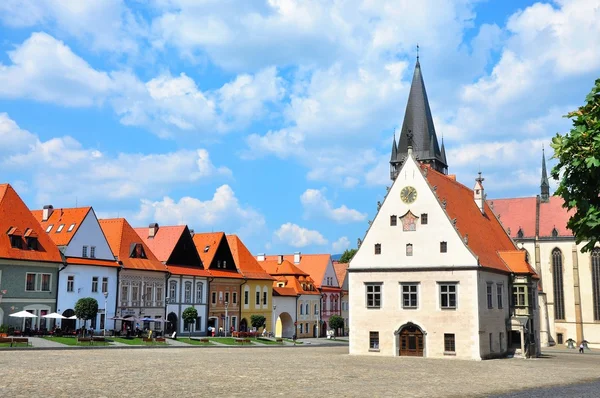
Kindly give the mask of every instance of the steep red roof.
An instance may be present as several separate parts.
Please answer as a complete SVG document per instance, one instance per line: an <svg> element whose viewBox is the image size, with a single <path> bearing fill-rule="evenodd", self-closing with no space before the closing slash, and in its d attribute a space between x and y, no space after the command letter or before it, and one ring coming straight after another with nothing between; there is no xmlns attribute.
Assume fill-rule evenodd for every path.
<svg viewBox="0 0 600 398"><path fill-rule="evenodd" d="M274 295L283 296L290 296L294 297L298 295L297 294L296 292L293 288L281 287L275 287L274 285L273 290Z"/></svg>
<svg viewBox="0 0 600 398"><path fill-rule="evenodd" d="M86 265L97 266L116 267L120 267L116 260L107 260L92 258L67 257L66 260L68 265Z"/></svg>
<svg viewBox="0 0 600 398"><path fill-rule="evenodd" d="M278 260L266 260L258 262L258 263L265 271L271 275L285 275L306 276L310 275L297 267L287 260L283 260L281 264L279 264Z"/></svg>
<svg viewBox="0 0 600 398"><path fill-rule="evenodd" d="M227 235L227 240L233 257L237 268L243 276L249 279L271 280L275 279L261 267L238 236L234 235Z"/></svg>
<svg viewBox="0 0 600 398"><path fill-rule="evenodd" d="M499 255L509 268L513 272L517 274L533 274L536 278L537 276L536 272L526 260L526 252L523 250L515 250L511 251L498 252Z"/></svg>
<svg viewBox="0 0 600 398"><path fill-rule="evenodd" d="M105 219L99 220L100 225L106 237L113 254L118 260L122 262L125 269L131 269L167 272L166 266L160 262L149 248L130 225L124 218L116 218L114 219ZM146 255L146 258L131 258L132 244L141 244Z"/></svg>
<svg viewBox="0 0 600 398"><path fill-rule="evenodd" d="M194 243L198 252L200 256L205 269L208 269L213 260L221 240L225 236L224 232L216 232L212 233L196 233L193 238Z"/></svg>
<svg viewBox="0 0 600 398"><path fill-rule="evenodd" d="M493 211L499 218L503 226L508 230L510 229L510 236L517 239L519 228L523 233L523 238L534 238L536 233L536 197L494 199L487 202L493 206ZM574 214L575 210L569 211L562 206L564 202L561 197L551 196L548 203L540 202L539 227L539 237L553 237L552 232L555 227L559 236L573 236L572 231L567 228L567 223L570 217Z"/></svg>
<svg viewBox="0 0 600 398"><path fill-rule="evenodd" d="M431 187L435 186L438 188L434 192L440 202L446 202L445 210L450 220L456 219L456 228L462 239L467 241L467 246L478 257L480 266L508 272L512 272L501 258L498 253L504 251L517 251L516 246L507 234L487 203L484 204L484 215L479 209L474 200L473 190L442 174L426 166L422 166L426 173L426 178Z"/></svg>
<svg viewBox="0 0 600 398"><path fill-rule="evenodd" d="M288 261L310 275L315 282L316 287L320 288L329 262L331 257L330 254L301 254L299 264L294 264L294 254L290 255L284 255L283 259ZM265 257L265 261L278 261L278 255L270 255Z"/></svg>
<svg viewBox="0 0 600 398"><path fill-rule="evenodd" d="M338 282L340 287L342 287L347 274L347 270L349 266L349 263L342 263L335 261L334 260L333 264Z"/></svg>
<svg viewBox="0 0 600 398"><path fill-rule="evenodd" d="M174 275L195 276L206 277L210 277L212 274L208 271L200 268L169 265L167 267L170 272Z"/></svg>
<svg viewBox="0 0 600 398"><path fill-rule="evenodd" d="M77 208L58 208L53 210L48 220L42 222L43 216L43 210L35 210L31 212L42 226L45 232L51 224L52 227L48 234L53 241L57 246L64 246L68 245L72 238L87 215L91 211L92 207L81 207ZM73 228L69 231L72 224ZM58 232L61 225L60 232Z"/></svg>
<svg viewBox="0 0 600 398"><path fill-rule="evenodd" d="M34 261L62 263L62 257L56 245L42 229L42 227L22 200L10 184L0 184L0 258ZM38 250L31 250L27 248L24 237L31 229L37 234L38 244ZM20 233L22 240L22 249L12 247L10 237L7 232L12 229L15 234ZM33 237L33 233L29 233L29 236Z"/></svg>
<svg viewBox="0 0 600 398"><path fill-rule="evenodd" d="M180 225L178 226L160 226L154 237L150 238L149 235L149 228L134 228L135 231L151 250L160 262L167 262L183 233L186 227L185 225Z"/></svg>

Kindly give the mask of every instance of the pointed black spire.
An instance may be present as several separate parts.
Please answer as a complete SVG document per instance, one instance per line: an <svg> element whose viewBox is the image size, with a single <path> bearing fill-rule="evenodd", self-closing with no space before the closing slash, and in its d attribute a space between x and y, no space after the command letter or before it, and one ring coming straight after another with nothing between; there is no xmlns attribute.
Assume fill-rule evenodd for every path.
<svg viewBox="0 0 600 398"><path fill-rule="evenodd" d="M549 202L549 188L550 188L547 174L545 156L544 148L542 148L542 171L541 184L540 189L541 187L541 201L544 202Z"/></svg>
<svg viewBox="0 0 600 398"><path fill-rule="evenodd" d="M447 164L447 162L445 148L443 135L442 134L442 139L441 150L442 160L444 164Z"/></svg>
<svg viewBox="0 0 600 398"><path fill-rule="evenodd" d="M390 161L391 162L395 162L397 157L397 147L395 134L395 130L394 129L394 134L392 150Z"/></svg>
<svg viewBox="0 0 600 398"><path fill-rule="evenodd" d="M394 136L393 140L392 151L390 161L390 176L391 180L395 180L399 170L399 163L397 160L397 146L396 142L395 129L394 131Z"/></svg>
<svg viewBox="0 0 600 398"><path fill-rule="evenodd" d="M421 71L420 62L417 58L406 109L397 149L397 161L401 164L406 157L408 150L408 135L410 130L413 136L411 142L414 156L421 162L429 163L436 170L443 173L447 173L447 163L445 157L439 146L426 91Z"/></svg>

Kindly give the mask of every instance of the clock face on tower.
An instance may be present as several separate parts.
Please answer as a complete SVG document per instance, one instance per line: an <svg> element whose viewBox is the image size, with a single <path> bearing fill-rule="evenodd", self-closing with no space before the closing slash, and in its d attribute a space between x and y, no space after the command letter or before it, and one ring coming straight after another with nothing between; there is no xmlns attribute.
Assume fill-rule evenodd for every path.
<svg viewBox="0 0 600 398"><path fill-rule="evenodd" d="M408 204L412 203L416 200L417 196L417 191L414 187L410 186L405 186L401 191L400 196L402 201Z"/></svg>

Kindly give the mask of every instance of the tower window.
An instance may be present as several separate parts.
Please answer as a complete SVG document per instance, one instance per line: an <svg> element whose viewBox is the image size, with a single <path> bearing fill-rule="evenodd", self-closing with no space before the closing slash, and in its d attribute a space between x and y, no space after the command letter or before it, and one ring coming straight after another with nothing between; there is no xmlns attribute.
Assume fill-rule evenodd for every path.
<svg viewBox="0 0 600 398"><path fill-rule="evenodd" d="M423 225L427 225L428 223L428 214L426 213L422 213L421 216L421 224Z"/></svg>
<svg viewBox="0 0 600 398"><path fill-rule="evenodd" d="M440 253L447 253L447 242L443 242L445 241L441 242L440 243Z"/></svg>
<svg viewBox="0 0 600 398"><path fill-rule="evenodd" d="M413 256L413 245L409 243L409 244L406 245L406 256Z"/></svg>
<svg viewBox="0 0 600 398"><path fill-rule="evenodd" d="M381 244L377 243L379 244L375 244L375 254L377 255L381 254Z"/></svg>
<svg viewBox="0 0 600 398"><path fill-rule="evenodd" d="M390 225L392 226L396 226L397 224L397 217L396 215L392 215L391 217L390 215Z"/></svg>

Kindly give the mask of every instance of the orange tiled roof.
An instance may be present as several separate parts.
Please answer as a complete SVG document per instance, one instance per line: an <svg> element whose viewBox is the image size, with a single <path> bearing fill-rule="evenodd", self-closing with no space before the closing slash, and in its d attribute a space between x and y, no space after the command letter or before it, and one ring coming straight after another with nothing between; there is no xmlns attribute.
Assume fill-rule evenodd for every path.
<svg viewBox="0 0 600 398"><path fill-rule="evenodd" d="M34 261L51 262L61 263L62 259L61 255L55 243L42 231L42 227L22 200L10 184L0 184L0 258ZM38 250L20 249L11 247L10 238L6 232L15 227L25 235L30 229L37 233L38 243ZM25 248L26 242L23 240L22 244Z"/></svg>
<svg viewBox="0 0 600 398"><path fill-rule="evenodd" d="M271 275L286 275L307 276L309 275L294 265L289 261L284 259L280 265L277 260L268 260L257 262L265 271Z"/></svg>
<svg viewBox="0 0 600 398"><path fill-rule="evenodd" d="M208 271L200 268L171 265L166 266L170 272L174 275L195 276L206 277L210 277L212 274Z"/></svg>
<svg viewBox="0 0 600 398"><path fill-rule="evenodd" d="M167 262L185 229L186 225L181 225L179 226L160 226L155 236L152 238L148 237L149 228L133 228L138 235L149 247L157 258L162 262Z"/></svg>
<svg viewBox="0 0 600 398"><path fill-rule="evenodd" d="M196 233L193 238L194 243L198 252L200 256L205 269L208 269L213 260L221 240L225 236L224 232L215 232L211 233ZM208 249L205 253L205 250L208 246Z"/></svg>
<svg viewBox="0 0 600 398"><path fill-rule="evenodd" d="M434 192L440 202L446 201L445 211L451 220L456 219L456 229L463 240L467 239L467 246L478 258L481 266L507 272L511 271L500 257L497 252L518 250L486 202L484 205L484 215L479 209L473 198L473 190L426 166L421 167L427 170L426 179L431 187L435 186L438 188Z"/></svg>
<svg viewBox="0 0 600 398"><path fill-rule="evenodd" d="M498 254L508 267L511 271L517 274L532 274L537 278L536 272L526 260L526 252L523 250L513 250L511 251L502 251L498 252Z"/></svg>
<svg viewBox="0 0 600 398"><path fill-rule="evenodd" d="M212 277L224 278L243 279L243 275L238 272L231 270L226 270L211 269L206 271L209 272Z"/></svg>
<svg viewBox="0 0 600 398"><path fill-rule="evenodd" d="M132 269L154 271L160 271L167 272L166 266L159 261L150 249L137 234L127 221L123 218L116 218L114 219L105 219L99 220L100 225L106 237L112 252L115 257L122 262L125 269ZM130 258L131 245L140 243L142 246L147 258Z"/></svg>
<svg viewBox="0 0 600 398"><path fill-rule="evenodd" d="M108 260L91 258L87 258L67 257L67 264L78 265L104 266L111 267L120 267L116 260Z"/></svg>
<svg viewBox="0 0 600 398"><path fill-rule="evenodd" d="M273 293L276 295L283 296L293 296L293 297L297 296L297 295L296 291L292 288L283 287L275 287L274 285L273 289Z"/></svg>
<svg viewBox="0 0 600 398"><path fill-rule="evenodd" d="M42 226L45 232L49 226L52 225L52 229L47 233L57 246L67 246L85 218L92 208L90 207L80 207L78 208L57 208L53 210L47 221L42 221L43 217L43 210L35 210L31 212ZM62 231L58 232L57 231L60 225L63 225ZM69 231L69 227L74 224L73 230Z"/></svg>
<svg viewBox="0 0 600 398"><path fill-rule="evenodd" d="M270 280L275 279L261 267L241 240L237 235L227 235L227 240L238 271L245 277L249 279Z"/></svg>
<svg viewBox="0 0 600 398"><path fill-rule="evenodd" d="M315 282L316 287L320 288L326 271L327 266L331 258L330 254L301 254L299 264L294 264L294 255L284 255L284 259L295 265L303 271L309 274ZM265 261L277 261L277 255L270 255L265 257Z"/></svg>
<svg viewBox="0 0 600 398"><path fill-rule="evenodd" d="M350 264L346 263L342 263L335 261L334 260L333 264L338 282L340 287L342 287L347 274L347 270Z"/></svg>

